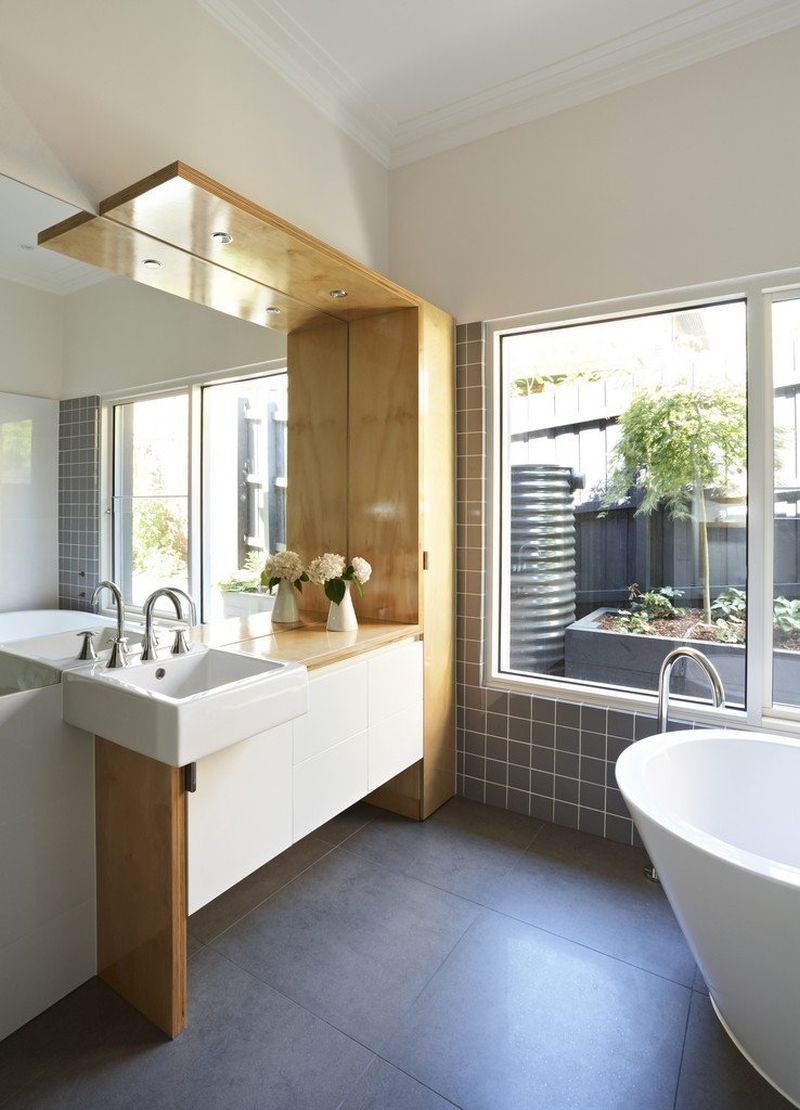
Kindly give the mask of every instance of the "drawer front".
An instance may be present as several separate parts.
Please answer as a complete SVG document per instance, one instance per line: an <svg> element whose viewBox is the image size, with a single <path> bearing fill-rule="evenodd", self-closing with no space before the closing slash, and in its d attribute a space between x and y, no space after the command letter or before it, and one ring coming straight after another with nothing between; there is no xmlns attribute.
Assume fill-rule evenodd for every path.
<svg viewBox="0 0 800 1110"><path fill-rule="evenodd" d="M368 791L368 733L366 730L354 736L294 767L293 782L294 841L297 841L363 797Z"/></svg>
<svg viewBox="0 0 800 1110"><path fill-rule="evenodd" d="M423 700L423 645L421 641L412 641L383 652L369 660L369 726L394 716L402 710Z"/></svg>
<svg viewBox="0 0 800 1110"><path fill-rule="evenodd" d="M372 725L369 730L369 791L373 790L423 757L423 704L421 700L391 717Z"/></svg>
<svg viewBox="0 0 800 1110"><path fill-rule="evenodd" d="M287 848L292 843L292 725L288 722L197 761L197 792L188 794L188 912L192 913Z"/></svg>
<svg viewBox="0 0 800 1110"><path fill-rule="evenodd" d="M294 720L294 763L298 764L338 744L345 739L365 730L368 726L367 705L367 663L362 663L337 669L328 674L310 677L308 691L309 708L307 714Z"/></svg>

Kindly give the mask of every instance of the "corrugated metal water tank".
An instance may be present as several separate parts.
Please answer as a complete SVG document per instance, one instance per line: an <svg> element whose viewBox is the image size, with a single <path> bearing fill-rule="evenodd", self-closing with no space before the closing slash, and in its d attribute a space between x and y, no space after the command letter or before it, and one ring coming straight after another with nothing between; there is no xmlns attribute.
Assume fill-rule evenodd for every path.
<svg viewBox="0 0 800 1110"><path fill-rule="evenodd" d="M512 670L535 673L564 674L564 631L575 619L576 581L576 548L573 491L583 486L583 477L567 467L542 464L520 464L511 466L510 551L510 662Z"/></svg>

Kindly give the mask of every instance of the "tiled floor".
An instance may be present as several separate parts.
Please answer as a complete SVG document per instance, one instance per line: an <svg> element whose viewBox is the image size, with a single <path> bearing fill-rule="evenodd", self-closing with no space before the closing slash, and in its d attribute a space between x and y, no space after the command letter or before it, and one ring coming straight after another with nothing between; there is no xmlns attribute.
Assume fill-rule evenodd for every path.
<svg viewBox="0 0 800 1110"><path fill-rule="evenodd" d="M738 1055L715 1020L706 991L660 889L643 879L640 851L456 798L422 826L359 805L293 848L191 918L189 1028L171 1044L99 981L92 980L0 1045L0 1107L131 1110L138 1108L433 1110L449 1107L538 1110L777 1110L787 1104Z"/></svg>

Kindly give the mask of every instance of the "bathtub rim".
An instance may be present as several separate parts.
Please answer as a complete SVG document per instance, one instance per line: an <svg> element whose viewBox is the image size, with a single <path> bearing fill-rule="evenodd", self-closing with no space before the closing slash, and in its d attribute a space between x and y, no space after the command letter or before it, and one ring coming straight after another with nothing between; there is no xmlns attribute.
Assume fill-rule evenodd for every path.
<svg viewBox="0 0 800 1110"><path fill-rule="evenodd" d="M686 729L656 734L633 743L620 755L615 766L616 781L626 803L635 813L639 812L664 831L688 843L700 851L733 866L795 890L800 890L800 865L781 863L758 853L737 847L689 822L675 811L657 800L644 778L645 766L649 760L670 749L688 743L702 743L709 740L744 740L750 743L774 743L800 749L800 740L783 735L735 730L713 729L699 731Z"/></svg>

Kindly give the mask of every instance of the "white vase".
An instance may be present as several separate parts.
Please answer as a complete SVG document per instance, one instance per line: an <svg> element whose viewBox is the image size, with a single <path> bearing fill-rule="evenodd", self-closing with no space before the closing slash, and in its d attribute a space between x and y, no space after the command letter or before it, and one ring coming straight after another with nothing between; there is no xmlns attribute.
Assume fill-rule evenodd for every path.
<svg viewBox="0 0 800 1110"><path fill-rule="evenodd" d="M299 611L297 599L297 592L291 582L287 580L281 580L278 585L277 595L272 611L271 618L273 623L297 623L299 619Z"/></svg>
<svg viewBox="0 0 800 1110"><path fill-rule="evenodd" d="M345 593L341 603L331 602L326 626L329 631L346 632L357 631L358 623L350 591L350 581L345 581Z"/></svg>

